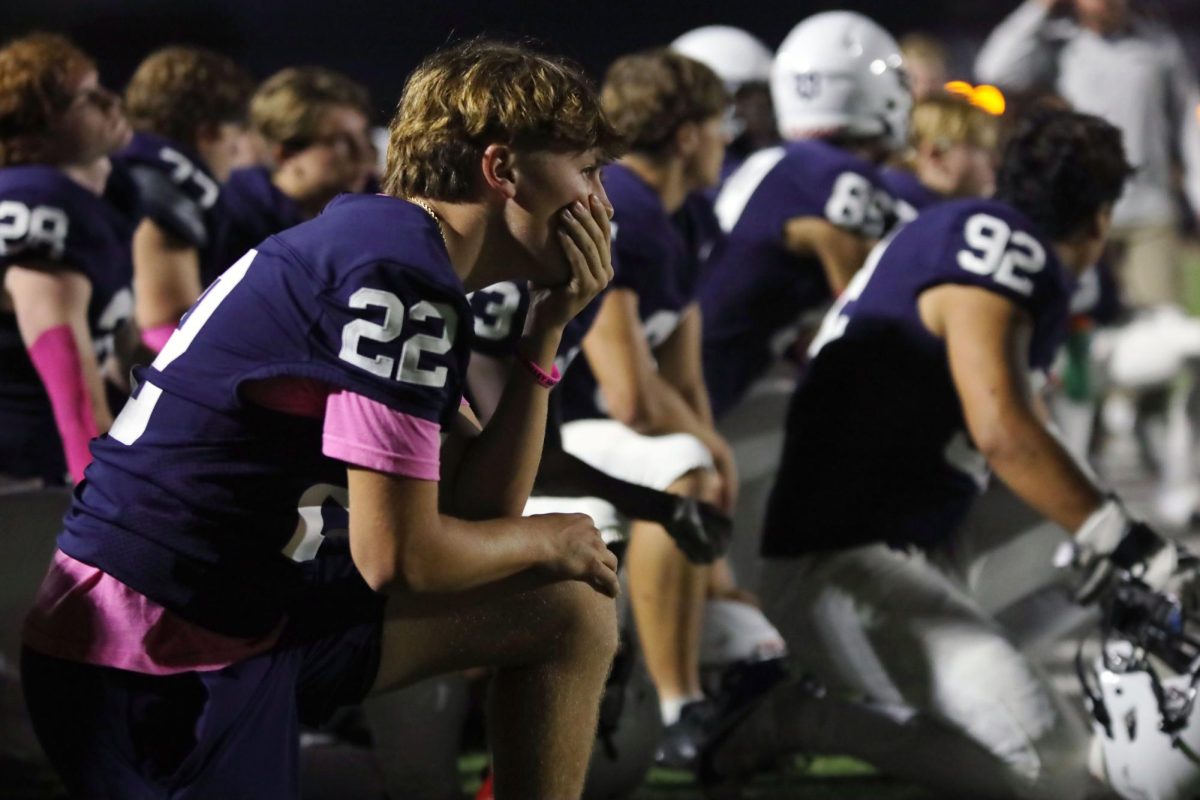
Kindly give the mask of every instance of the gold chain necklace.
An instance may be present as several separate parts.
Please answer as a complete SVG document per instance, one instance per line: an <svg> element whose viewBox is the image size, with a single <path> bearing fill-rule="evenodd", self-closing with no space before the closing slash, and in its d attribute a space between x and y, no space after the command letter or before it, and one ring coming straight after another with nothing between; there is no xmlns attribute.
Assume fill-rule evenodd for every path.
<svg viewBox="0 0 1200 800"><path fill-rule="evenodd" d="M444 245L447 245L446 237L442 225L442 220L433 208L424 200L416 198L410 198L410 202L422 208L435 222L439 234L442 240Z"/></svg>

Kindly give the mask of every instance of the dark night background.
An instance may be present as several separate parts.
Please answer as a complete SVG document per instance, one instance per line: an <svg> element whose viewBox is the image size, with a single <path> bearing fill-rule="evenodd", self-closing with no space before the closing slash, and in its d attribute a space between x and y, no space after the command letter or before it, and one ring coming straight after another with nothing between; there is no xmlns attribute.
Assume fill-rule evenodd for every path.
<svg viewBox="0 0 1200 800"><path fill-rule="evenodd" d="M803 17L821 10L848 8L870 15L898 36L913 30L925 30L944 38L952 51L952 77L968 77L974 50L993 25L1018 4L1018 0L855 0L795 3L757 0L682 3L654 2L573 2L566 0L404 2L400 0L30 0L0 0L0 39L39 29L66 31L99 61L103 80L113 88L121 87L140 59L152 49L171 42L204 45L229 54L261 78L284 66L315 63L341 70L370 86L382 122L397 98L406 73L427 53L447 40L484 33L535 37L548 47L580 60L597 79L610 61L624 52L666 43L684 31L705 24L733 24L753 32L774 48ZM1173 23L1200 64L1200 3L1190 0L1133 0L1134 5Z"/></svg>

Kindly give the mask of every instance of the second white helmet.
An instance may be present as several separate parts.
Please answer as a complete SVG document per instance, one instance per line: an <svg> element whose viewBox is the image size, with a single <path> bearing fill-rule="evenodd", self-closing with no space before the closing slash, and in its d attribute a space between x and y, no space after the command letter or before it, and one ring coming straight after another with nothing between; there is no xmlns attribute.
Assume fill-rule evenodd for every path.
<svg viewBox="0 0 1200 800"><path fill-rule="evenodd" d="M796 26L783 41L775 57L771 75L771 91L781 134L789 140L836 132L863 137L880 136L893 151L904 147L912 100L898 42L873 20L855 12L833 11L813 15Z"/></svg>
<svg viewBox="0 0 1200 800"><path fill-rule="evenodd" d="M732 26L712 25L694 29L680 36L670 45L670 49L704 64L719 76L731 93L747 83L759 82L766 83L769 79L772 60L772 54L768 47L747 31Z"/></svg>

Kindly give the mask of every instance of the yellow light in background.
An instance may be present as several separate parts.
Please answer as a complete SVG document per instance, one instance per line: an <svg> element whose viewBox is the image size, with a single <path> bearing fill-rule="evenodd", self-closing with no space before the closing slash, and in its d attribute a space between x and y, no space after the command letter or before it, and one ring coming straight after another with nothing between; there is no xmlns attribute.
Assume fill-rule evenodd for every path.
<svg viewBox="0 0 1200 800"><path fill-rule="evenodd" d="M991 85L974 86L967 81L951 81L944 84L944 89L949 93L965 97L969 102L990 114L999 116L1004 113L1006 106L1006 101L1000 89ZM1200 106L1196 112L1200 117Z"/></svg>
<svg viewBox="0 0 1200 800"><path fill-rule="evenodd" d="M975 87L971 102L991 114L999 116L1003 114L1006 108L1006 100L1001 90L994 86L985 84Z"/></svg>
<svg viewBox="0 0 1200 800"><path fill-rule="evenodd" d="M1200 122L1200 105L1199 103L1196 107L1195 112L1197 119L1198 122Z"/></svg>
<svg viewBox="0 0 1200 800"><path fill-rule="evenodd" d="M949 81L944 86L945 90L953 94L961 95L970 99L975 88L968 82L964 81Z"/></svg>

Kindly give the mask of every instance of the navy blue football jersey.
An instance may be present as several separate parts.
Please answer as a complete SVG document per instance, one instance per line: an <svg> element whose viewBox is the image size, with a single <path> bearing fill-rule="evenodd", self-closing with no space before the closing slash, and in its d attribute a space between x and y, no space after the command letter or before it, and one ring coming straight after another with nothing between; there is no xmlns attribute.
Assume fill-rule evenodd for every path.
<svg viewBox="0 0 1200 800"><path fill-rule="evenodd" d="M222 270L232 264L246 252L270 236L305 221L300 206L273 184L269 171L262 167L250 167L233 171L229 179L221 188L210 259L217 269Z"/></svg>
<svg viewBox="0 0 1200 800"><path fill-rule="evenodd" d="M711 222L711 208L699 193L689 197L675 215L669 215L656 192L623 164L616 163L605 167L604 180L606 192L614 208L613 227L613 288L630 290L637 295L639 317L652 349L668 339L675 330L686 307L695 301L702 265L719 244L717 226ZM562 384L562 401L565 421L606 416L594 376L585 359L581 359Z"/></svg>
<svg viewBox="0 0 1200 800"><path fill-rule="evenodd" d="M82 187L56 168L45 166L21 166L0 169L0 273L9 265L40 265L79 272L89 280L92 290L88 311L88 324L98 360L102 363L111 354L114 333L133 313L131 243L136 217ZM0 312L0 473L21 477L38 477L50 483L62 483L66 472L65 458L49 400L20 337L14 312Z"/></svg>
<svg viewBox="0 0 1200 800"><path fill-rule="evenodd" d="M881 170L880 175L885 188L893 199L895 216L899 222L908 222L915 218L919 213L932 204L945 200L946 198L924 185L911 170L899 168L890 167Z"/></svg>
<svg viewBox="0 0 1200 800"><path fill-rule="evenodd" d="M220 211L218 203L221 187L199 154L185 144L146 132L136 132L126 147L113 157L127 167L137 184L145 214L170 233L200 251L201 281L206 287L228 264L216 264L211 249Z"/></svg>
<svg viewBox="0 0 1200 800"><path fill-rule="evenodd" d="M278 623L300 578L297 562L312 558L325 532L346 528L346 466L322 455L322 420L277 413L243 401L240 391L245 382L283 376L306 378L361 394L403 413L445 425L457 412L471 341L471 313L461 284L454 272L434 221L419 207L391 197L347 195L335 200L320 217L265 240L222 274L191 309L151 366L139 371L139 386L107 435L92 443L93 461L69 511L58 547L74 558L100 568L188 620L228 635L262 634Z"/></svg>
<svg viewBox="0 0 1200 800"><path fill-rule="evenodd" d="M794 340L800 317L828 303L832 296L821 264L815 256L800 257L785 249L784 232L786 222L798 218L822 218L871 240L882 236L892 222L891 199L882 186L876 167L840 148L818 140L807 140L765 149L753 154L724 184L714 211L727 238L721 252L711 260L700 294L704 328L704 372L715 415L727 412Z"/></svg>
<svg viewBox="0 0 1200 800"><path fill-rule="evenodd" d="M918 317L918 298L929 288L950 283L978 287L1001 295L1030 315L1034 328L1027 362L1031 369L1047 369L1065 336L1072 283L1051 248L1022 214L999 201L961 200L931 206L874 253L830 311L810 349L811 362L798 386L789 410L783 458L769 505L763 540L763 555L778 557L884 541L893 545L932 545L950 536L987 480L987 466L970 439L950 372L944 341L931 334Z"/></svg>
<svg viewBox="0 0 1200 800"><path fill-rule="evenodd" d="M531 300L531 287L525 281L505 281L468 294L474 317L473 352L497 358L511 357L525 329ZM560 373L564 375L580 351L581 343L595 318L601 299L599 295L566 325L561 338L555 363Z"/></svg>

